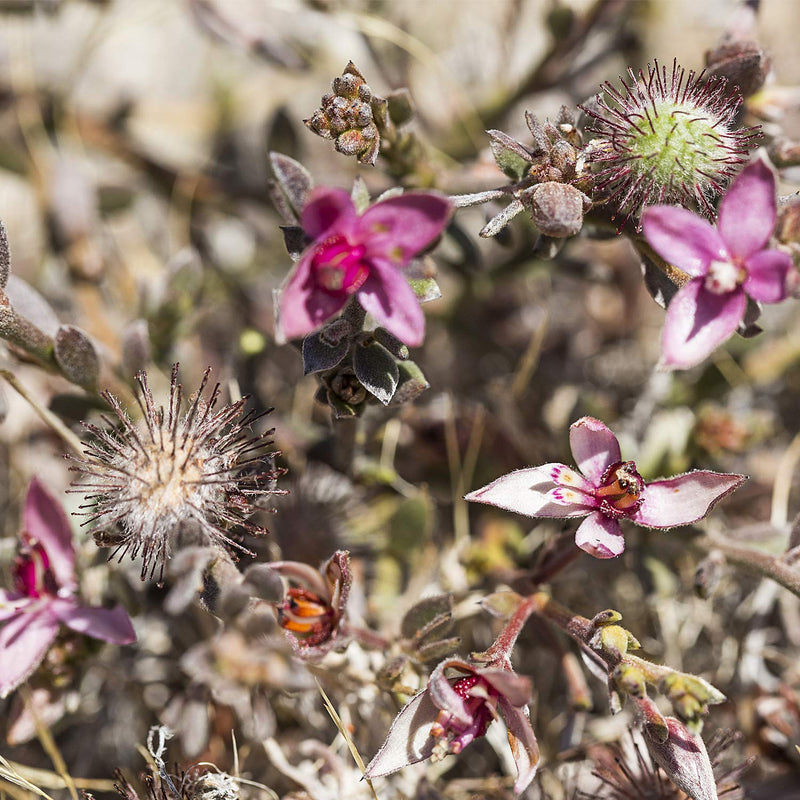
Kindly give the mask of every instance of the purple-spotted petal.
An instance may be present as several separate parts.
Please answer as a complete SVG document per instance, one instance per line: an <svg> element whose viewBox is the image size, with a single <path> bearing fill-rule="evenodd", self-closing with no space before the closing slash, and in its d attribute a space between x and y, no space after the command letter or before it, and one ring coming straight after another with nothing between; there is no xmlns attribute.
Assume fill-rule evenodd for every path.
<svg viewBox="0 0 800 800"><path fill-rule="evenodd" d="M446 197L431 193L411 192L379 202L367 209L358 220L356 238L367 246L367 256L387 260L396 267L404 265L415 255L427 247L441 234L448 222L452 212L452 204Z"/></svg>
<svg viewBox="0 0 800 800"><path fill-rule="evenodd" d="M594 487L598 486L607 467L621 460L619 444L614 434L600 421L591 417L584 417L574 422L570 427L570 443L572 454L580 471L585 475Z"/></svg>
<svg viewBox="0 0 800 800"><path fill-rule="evenodd" d="M581 523L576 532L576 545L583 550L593 556L600 559L609 559L620 555L625 550L625 543L619 523L614 519L605 516L598 512L591 514Z"/></svg>
<svg viewBox="0 0 800 800"><path fill-rule="evenodd" d="M714 260L729 261L724 241L715 228L709 223L697 215L685 209L671 206L653 206L646 210L642 219L642 227L646 240L655 251L670 264L695 277L704 275L709 264Z"/></svg>
<svg viewBox="0 0 800 800"><path fill-rule="evenodd" d="M718 294L705 289L702 279L694 279L678 291L668 307L662 336L662 359L665 367L686 369L700 363L717 347L732 335L743 318L747 301L745 293L740 287L730 293Z"/></svg>
<svg viewBox="0 0 800 800"><path fill-rule="evenodd" d="M372 315L379 324L407 345L414 347L421 345L424 340L425 330L425 317L415 293L401 272L389 262L375 258L370 263L370 275L357 292L358 301L366 311Z"/></svg>
<svg viewBox="0 0 800 800"><path fill-rule="evenodd" d="M278 329L285 339L302 338L317 329L327 320L342 309L348 299L345 293L332 293L324 290L316 282L312 273L313 248L309 248L295 266L280 291Z"/></svg>
<svg viewBox="0 0 800 800"><path fill-rule="evenodd" d="M32 478L27 492L23 514L23 524L28 534L40 543L47 555L48 561L59 588L72 590L77 585L74 570L75 555L70 525L66 515L60 504L38 479Z"/></svg>
<svg viewBox="0 0 800 800"><path fill-rule="evenodd" d="M130 644L137 639L130 618L122 606L118 605L111 609L81 606L71 600L57 598L50 601L50 608L53 614L68 627L81 634L115 644Z"/></svg>
<svg viewBox="0 0 800 800"><path fill-rule="evenodd" d="M59 623L47 606L42 606L39 610L21 614L5 623L0 630L0 698L5 697L28 678L40 664L57 634Z"/></svg>
<svg viewBox="0 0 800 800"><path fill-rule="evenodd" d="M590 496L594 493L595 485L579 473L571 468L561 464L557 464L553 470L552 475L552 480L558 487L573 490Z"/></svg>
<svg viewBox="0 0 800 800"><path fill-rule="evenodd" d="M746 262L747 276L744 283L744 289L747 294L756 300L768 303L775 303L784 300L788 293L788 277L793 267L792 258L786 253L776 250L767 250L755 254L749 257Z"/></svg>
<svg viewBox="0 0 800 800"><path fill-rule="evenodd" d="M774 229L776 220L776 202L775 179L773 172L763 160L759 158L743 169L731 185L720 202L718 217L718 230L729 252L736 258L745 259L765 246Z"/></svg>
<svg viewBox="0 0 800 800"><path fill-rule="evenodd" d="M439 709L433 702L429 692L425 690L417 694L400 712L393 722L385 741L366 769L364 777L373 778L388 775L406 766L423 760L431 756L436 742L430 734L431 727L439 713Z"/></svg>
<svg viewBox="0 0 800 800"><path fill-rule="evenodd" d="M432 673L429 679L428 690L435 705L450 714L457 723L467 726L473 721L473 716L467 706L465 699L453 689L452 681L445 676L445 669L452 668L460 670L469 674L475 674L475 669L460 659L448 659L439 663Z"/></svg>
<svg viewBox="0 0 800 800"><path fill-rule="evenodd" d="M664 529L693 523L706 516L716 503L743 484L747 476L709 471L693 471L667 479L654 481L647 484L644 491L643 502L630 518L635 523L647 527Z"/></svg>
<svg viewBox="0 0 800 800"><path fill-rule="evenodd" d="M559 488L553 481L554 470L568 469L565 465L552 463L537 467L518 470L501 477L486 486L465 495L467 501L484 503L532 517L546 517L565 518L582 516L590 512L592 507L588 504L593 498L584 497L586 502L569 506L554 501L550 493Z"/></svg>
<svg viewBox="0 0 800 800"><path fill-rule="evenodd" d="M321 239L333 233L340 234L346 234L351 231L357 218L356 211L349 193L343 190L323 187L318 187L311 192L302 212L302 226L306 234L313 239Z"/></svg>
<svg viewBox="0 0 800 800"><path fill-rule="evenodd" d="M514 794L520 794L528 787L535 776L537 770L539 758L539 750L537 741L527 713L527 709L516 708L501 696L498 700L498 704L506 724L509 743L517 771L517 776L514 786Z"/></svg>

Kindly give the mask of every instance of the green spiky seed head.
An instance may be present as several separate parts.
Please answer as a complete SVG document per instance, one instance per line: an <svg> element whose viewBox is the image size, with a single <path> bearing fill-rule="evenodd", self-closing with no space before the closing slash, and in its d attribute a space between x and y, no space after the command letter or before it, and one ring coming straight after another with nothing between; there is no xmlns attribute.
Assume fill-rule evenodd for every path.
<svg viewBox="0 0 800 800"><path fill-rule="evenodd" d="M612 218L621 218L623 225L630 218L638 219L646 206L659 203L679 203L714 217L712 201L722 193L748 157L759 136L759 128L736 129L734 120L742 99L723 77L706 79L703 73L687 72L674 61L671 74L656 62L646 73L629 70L630 82L621 79L622 91L609 83L602 84L606 96L597 95L595 103L582 108L594 121L588 130L595 135L586 151L594 170L595 200L607 203L613 208Z"/></svg>

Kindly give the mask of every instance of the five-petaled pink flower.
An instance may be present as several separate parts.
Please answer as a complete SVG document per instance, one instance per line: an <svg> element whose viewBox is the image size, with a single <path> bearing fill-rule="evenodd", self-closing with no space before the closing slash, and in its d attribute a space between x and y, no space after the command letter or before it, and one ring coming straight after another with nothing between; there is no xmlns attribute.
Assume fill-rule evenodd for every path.
<svg viewBox="0 0 800 800"><path fill-rule="evenodd" d="M314 331L343 308L351 296L355 295L361 305L379 324L409 346L419 346L424 338L425 321L419 302L401 269L417 254L433 242L443 231L451 215L452 205L445 197L432 193L410 192L375 203L359 216L349 195L342 190L321 187L312 191L302 213L302 227L313 242L305 251L288 277L280 295L279 326L284 336L289 339L302 337Z"/></svg>
<svg viewBox="0 0 800 800"><path fill-rule="evenodd" d="M502 714L517 772L514 790L519 794L529 785L535 775L539 758L539 751L535 735L530 723L527 705L531 698L531 685L528 678L515 674L510 667L479 667L457 658L450 658L439 664L431 675L427 688L414 696L395 719L383 745L366 769L365 777L372 778L383 776L428 758L440 759L449 753L458 754L475 739L485 735L488 726ZM446 669L462 673L460 677L447 677Z"/></svg>
<svg viewBox="0 0 800 800"><path fill-rule="evenodd" d="M624 517L643 527L666 529L695 522L706 516L716 503L743 483L747 476L699 470L645 484L633 461L622 461L619 444L615 436L602 422L590 417L583 417L570 426L570 446L580 473L563 464L555 463L515 471L466 496L466 500L485 503L533 517L569 518L586 517L576 531L576 545L597 558L611 558L621 554L626 547L619 522Z"/></svg>
<svg viewBox="0 0 800 800"><path fill-rule="evenodd" d="M779 302L787 297L789 276L793 263L789 254L773 249L765 249L776 224L776 201L775 178L772 171L763 160L758 159L746 167L734 181L720 203L716 228L704 219L683 208L668 206L653 206L645 212L642 222L644 235L655 251L669 263L687 273L691 278L676 294L668 306L662 340L662 364L669 368L689 368L701 362L719 345L733 334L744 318L748 299L769 303Z"/></svg>
<svg viewBox="0 0 800 800"><path fill-rule="evenodd" d="M0 687L0 697L4 697L28 678L39 665L53 642L62 623L78 633L117 644L129 644L137 639L129 617L121 605L110 609L82 606L77 595L78 586L74 569L75 555L69 523L62 508L35 478L29 486L24 508L24 528L20 534L21 546L14 568L15 591L0 590Z"/></svg>

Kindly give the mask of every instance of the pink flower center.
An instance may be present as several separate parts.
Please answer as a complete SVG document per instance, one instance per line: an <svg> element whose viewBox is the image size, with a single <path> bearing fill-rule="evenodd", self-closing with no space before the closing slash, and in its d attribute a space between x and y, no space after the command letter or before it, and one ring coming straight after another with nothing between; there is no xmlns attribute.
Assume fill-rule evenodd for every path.
<svg viewBox="0 0 800 800"><path fill-rule="evenodd" d="M338 235L325 240L315 248L311 264L312 273L318 285L329 293L351 295L360 288L369 276L369 267L363 260L366 249L363 245L352 245L344 236Z"/></svg>
<svg viewBox="0 0 800 800"><path fill-rule="evenodd" d="M745 270L740 266L730 261L712 261L709 265L704 281L704 285L707 290L715 294L725 294L731 292L744 281L746 274Z"/></svg>
<svg viewBox="0 0 800 800"><path fill-rule="evenodd" d="M636 469L636 464L632 461L617 462L609 466L604 473L599 486L595 491L595 497L601 501L601 511L606 514L615 518L622 516L629 516L640 506L643 500L644 481Z"/></svg>
<svg viewBox="0 0 800 800"><path fill-rule="evenodd" d="M472 741L483 736L495 716L494 710L498 693L484 678L478 675L471 675L457 680L451 686L457 694L464 699L470 719L469 723L465 724L456 721L450 713L445 710L440 711L431 729L431 735L437 740L436 751L442 756L448 753L458 754ZM477 693L474 687L478 687Z"/></svg>
<svg viewBox="0 0 800 800"><path fill-rule="evenodd" d="M44 595L57 595L58 587L46 552L40 544L23 532L22 536L23 546L19 554L15 559L13 570L13 577L17 591L30 598L38 598Z"/></svg>

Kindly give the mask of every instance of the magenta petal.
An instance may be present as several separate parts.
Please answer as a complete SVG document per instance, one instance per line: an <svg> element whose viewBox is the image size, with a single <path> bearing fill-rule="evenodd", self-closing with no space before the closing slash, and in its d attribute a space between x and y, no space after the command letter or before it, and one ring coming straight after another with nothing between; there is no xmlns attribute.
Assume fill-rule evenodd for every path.
<svg viewBox="0 0 800 800"><path fill-rule="evenodd" d="M747 299L744 291L740 288L726 294L716 294L705 289L702 279L694 279L679 290L668 306L662 337L662 357L665 366L686 369L700 363L718 346L733 334L744 315Z"/></svg>
<svg viewBox="0 0 800 800"><path fill-rule="evenodd" d="M518 470L501 477L486 486L465 495L467 501L484 503L532 517L545 517L566 518L586 515L593 508L588 504L576 504L571 506L552 502L550 492L558 488L551 479L554 470L562 469L565 465L557 464L547 464L537 467Z"/></svg>
<svg viewBox="0 0 800 800"><path fill-rule="evenodd" d="M310 248L303 256L293 269L280 292L278 327L284 338L289 339L302 338L317 329L327 320L342 309L348 299L345 293L333 294L324 290L317 285L311 270L314 250Z"/></svg>
<svg viewBox="0 0 800 800"><path fill-rule="evenodd" d="M535 776L537 770L539 758L539 750L537 740L526 711L515 707L501 696L498 700L498 705L506 723L508 738L517 771L517 778L514 785L514 794L520 794L528 787Z"/></svg>
<svg viewBox="0 0 800 800"><path fill-rule="evenodd" d="M410 192L377 203L366 210L357 223L357 239L367 246L368 257L385 259L397 266L405 265L412 257L427 247L441 234L448 222L452 212L452 203L445 197L434 193Z"/></svg>
<svg viewBox="0 0 800 800"><path fill-rule="evenodd" d="M421 345L424 340L425 330L425 318L419 302L413 290L400 270L387 261L377 258L370 260L370 275L357 293L358 300L364 309L373 316L379 324L407 345L414 347Z"/></svg>
<svg viewBox="0 0 800 800"><path fill-rule="evenodd" d="M747 480L747 476L709 471L693 471L674 477L648 483L644 489L643 502L630 518L636 524L653 528L669 528L693 523L706 516L714 505L720 500L743 484Z"/></svg>
<svg viewBox="0 0 800 800"><path fill-rule="evenodd" d="M600 559L609 559L620 555L625 550L625 543L619 523L614 519L605 516L598 512L591 514L581 523L576 532L576 545L583 550L593 556Z"/></svg>
<svg viewBox="0 0 800 800"><path fill-rule="evenodd" d="M731 255L740 259L745 259L765 246L774 229L776 220L776 202L775 179L773 172L763 160L759 158L743 169L734 181L720 202L718 217L718 230Z"/></svg>
<svg viewBox="0 0 800 800"><path fill-rule="evenodd" d="M746 262L747 276L744 283L744 289L746 293L756 300L768 303L774 303L784 300L787 296L788 275L793 268L792 258L786 253L776 250L767 250L755 254L749 257Z"/></svg>
<svg viewBox="0 0 800 800"><path fill-rule="evenodd" d="M26 680L38 667L56 636L59 623L48 607L43 607L36 611L22 614L5 623L0 632L0 698L6 697L9 693Z"/></svg>
<svg viewBox="0 0 800 800"><path fill-rule="evenodd" d="M28 534L41 544L47 555L49 562L59 588L71 589L76 586L74 567L75 556L71 530L68 519L62 507L51 493L47 491L38 479L33 478L30 483L26 497L23 515L23 523Z"/></svg>
<svg viewBox="0 0 800 800"><path fill-rule="evenodd" d="M596 419L589 417L584 417L574 422L570 427L570 445L573 456L579 469L594 486L598 486L607 467L621 460L620 448L615 436L605 424Z"/></svg>
<svg viewBox="0 0 800 800"><path fill-rule="evenodd" d="M323 238L335 229L335 233L344 234L350 231L356 219L356 211L349 193L343 190L323 187L318 187L309 194L308 200L302 211L302 226L306 234L313 239Z"/></svg>
<svg viewBox="0 0 800 800"><path fill-rule="evenodd" d="M98 639L116 644L130 644L136 640L136 635L129 616L122 606L118 605L111 609L107 609L99 607L88 607L79 605L73 600L60 598L51 600L50 607L54 615L67 626L77 632Z"/></svg>
<svg viewBox="0 0 800 800"><path fill-rule="evenodd" d="M393 722L385 741L366 769L364 777L373 778L388 775L410 764L416 763L430 757L434 751L435 741L430 735L430 729L440 711L433 702L427 690L419 693L403 708Z"/></svg>
<svg viewBox="0 0 800 800"><path fill-rule="evenodd" d="M729 261L725 244L716 229L707 221L686 209L670 206L652 206L645 211L642 220L642 227L646 240L657 253L669 263L694 277L704 275L709 264L714 260Z"/></svg>

